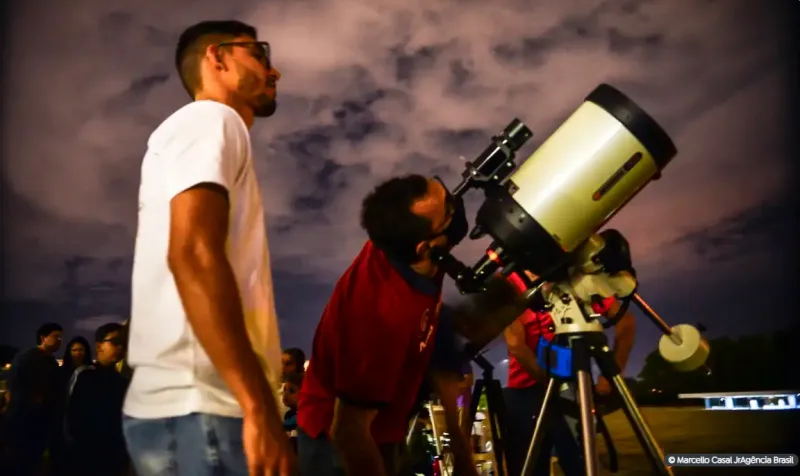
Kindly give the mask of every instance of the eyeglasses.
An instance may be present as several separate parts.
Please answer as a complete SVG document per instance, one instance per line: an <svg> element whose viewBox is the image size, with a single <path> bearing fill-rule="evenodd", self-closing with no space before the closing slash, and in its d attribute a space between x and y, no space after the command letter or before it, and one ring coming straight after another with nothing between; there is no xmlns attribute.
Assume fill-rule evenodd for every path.
<svg viewBox="0 0 800 476"><path fill-rule="evenodd" d="M113 345L118 346L122 346L124 343L123 339L119 337L112 337L114 338L105 339L100 342L103 343L107 342L112 344Z"/></svg>
<svg viewBox="0 0 800 476"><path fill-rule="evenodd" d="M264 41L232 41L228 42L222 42L217 44L216 47L237 46L249 47L248 49L251 53L251 55L263 64L268 70L272 70L271 63L271 55L269 42Z"/></svg>
<svg viewBox="0 0 800 476"><path fill-rule="evenodd" d="M446 211L444 223L448 223L455 213L455 199L446 186L441 178L437 176L431 177L442 185L446 192L445 201L445 209ZM434 233L427 239L432 240L438 238L446 233L446 226L445 229L436 233Z"/></svg>

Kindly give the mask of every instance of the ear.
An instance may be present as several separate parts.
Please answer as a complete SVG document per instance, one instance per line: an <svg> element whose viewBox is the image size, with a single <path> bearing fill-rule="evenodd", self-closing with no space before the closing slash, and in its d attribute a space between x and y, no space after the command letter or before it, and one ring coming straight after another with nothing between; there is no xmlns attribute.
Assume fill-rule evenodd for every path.
<svg viewBox="0 0 800 476"><path fill-rule="evenodd" d="M217 45L211 44L206 49L205 57L215 70L222 70L226 69L223 59L221 50Z"/></svg>

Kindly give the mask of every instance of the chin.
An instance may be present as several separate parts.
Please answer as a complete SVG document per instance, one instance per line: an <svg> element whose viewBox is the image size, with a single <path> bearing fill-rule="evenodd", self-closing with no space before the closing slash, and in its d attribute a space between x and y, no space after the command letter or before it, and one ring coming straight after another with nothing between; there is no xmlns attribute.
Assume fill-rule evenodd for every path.
<svg viewBox="0 0 800 476"><path fill-rule="evenodd" d="M275 100L271 98L268 98L263 101L260 101L254 106L253 111L255 117L268 117L272 116L276 112L277 104Z"/></svg>

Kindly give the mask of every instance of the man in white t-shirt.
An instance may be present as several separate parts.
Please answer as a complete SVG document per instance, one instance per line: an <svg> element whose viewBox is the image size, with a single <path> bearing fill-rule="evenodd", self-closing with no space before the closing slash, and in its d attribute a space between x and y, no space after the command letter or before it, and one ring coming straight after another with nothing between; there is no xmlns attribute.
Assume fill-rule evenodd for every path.
<svg viewBox="0 0 800 476"><path fill-rule="evenodd" d="M141 170L138 223L132 282L132 298L128 358L134 372L123 409L125 441L138 476L165 475L294 475L294 457L277 408L275 393L280 383L281 351L275 309L263 205L253 163L249 130L255 118L273 115L279 72L271 66L268 43L257 41L256 29L237 21L210 21L191 26L179 37L175 60L182 82L194 100L171 115L151 134Z"/></svg>

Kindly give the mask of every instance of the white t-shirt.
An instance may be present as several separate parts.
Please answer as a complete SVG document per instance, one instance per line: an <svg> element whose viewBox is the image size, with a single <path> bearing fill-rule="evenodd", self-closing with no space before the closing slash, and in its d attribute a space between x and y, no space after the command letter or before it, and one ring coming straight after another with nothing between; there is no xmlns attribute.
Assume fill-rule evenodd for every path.
<svg viewBox="0 0 800 476"><path fill-rule="evenodd" d="M274 390L280 386L281 347L273 297L273 290L263 205L253 162L248 128L235 110L223 104L211 101L196 101L181 108L164 121L150 137L141 170L138 221L132 280L132 304L128 358L134 371L123 408L124 414L137 418L163 418L185 415L193 412L235 417L242 416L240 407L197 340L188 321L167 261L171 198L199 183L215 183L227 188L230 207L230 217L227 253L239 289L250 341Z"/></svg>

